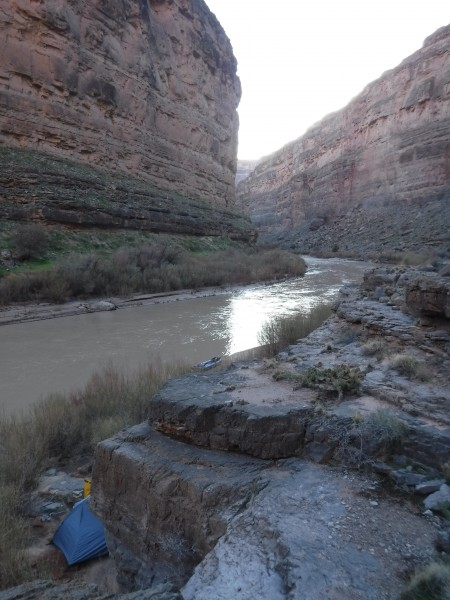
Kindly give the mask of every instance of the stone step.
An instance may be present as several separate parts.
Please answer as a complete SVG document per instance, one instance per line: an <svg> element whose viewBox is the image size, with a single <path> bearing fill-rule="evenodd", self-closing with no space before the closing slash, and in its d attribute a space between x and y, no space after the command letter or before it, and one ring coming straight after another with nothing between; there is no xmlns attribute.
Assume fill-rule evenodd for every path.
<svg viewBox="0 0 450 600"><path fill-rule="evenodd" d="M129 574L130 580L121 582L127 587L146 587L155 582L162 582L167 578L181 585L185 578L225 532L228 520L247 505L254 493L265 485L264 474L267 462L234 454L211 452L172 439L153 430L149 424L143 423L120 433L115 437L100 443L97 449L93 474L92 509L102 520L108 532L108 546L122 572Z"/></svg>
<svg viewBox="0 0 450 600"><path fill-rule="evenodd" d="M293 392L291 383L274 382L271 375L259 375L258 370L236 366L226 371L204 375L194 374L171 380L149 404L149 419L156 429L170 436L204 447L241 453L265 459L273 459L302 455L307 425L315 414L312 402L316 396L315 392L304 389Z"/></svg>

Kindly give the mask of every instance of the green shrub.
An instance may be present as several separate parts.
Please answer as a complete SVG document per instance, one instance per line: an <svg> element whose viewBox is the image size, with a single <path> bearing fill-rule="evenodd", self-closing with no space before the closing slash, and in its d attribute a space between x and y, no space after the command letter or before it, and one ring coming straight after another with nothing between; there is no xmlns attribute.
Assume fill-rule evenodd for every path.
<svg viewBox="0 0 450 600"><path fill-rule="evenodd" d="M337 395L338 400L341 400L345 393L355 395L359 393L362 379L362 373L358 367L352 367L346 364L342 364L331 368L324 368L312 367L308 369L300 375L300 386L311 388Z"/></svg>
<svg viewBox="0 0 450 600"><path fill-rule="evenodd" d="M352 367L346 364L341 364L335 367L329 368L311 367L300 373L289 371L276 371L273 376L276 381L287 380L295 382L295 389L305 387L318 390L327 394L336 395L340 401L345 393L353 394L355 395L359 393L362 379L362 373L358 367Z"/></svg>
<svg viewBox="0 0 450 600"><path fill-rule="evenodd" d="M331 315L331 309L329 304L322 304L313 308L310 312L305 314L300 312L293 315L282 317L275 317L264 323L258 335L258 341L260 345L264 347L266 356L274 356L283 349L308 335L313 331L322 325L325 320Z"/></svg>
<svg viewBox="0 0 450 600"><path fill-rule="evenodd" d="M433 562L426 567L418 571L413 577L406 590L400 596L400 600L450 600L450 565L438 562Z"/></svg>
<svg viewBox="0 0 450 600"><path fill-rule="evenodd" d="M19 260L27 260L40 258L44 255L48 247L48 236L46 230L41 226L34 223L27 224L18 226L12 233L10 239L10 244L13 251Z"/></svg>
<svg viewBox="0 0 450 600"><path fill-rule="evenodd" d="M424 362L419 362L412 354L400 353L390 357L388 364L389 367L394 369L406 377L418 379L422 381L428 381L431 377L431 372Z"/></svg>

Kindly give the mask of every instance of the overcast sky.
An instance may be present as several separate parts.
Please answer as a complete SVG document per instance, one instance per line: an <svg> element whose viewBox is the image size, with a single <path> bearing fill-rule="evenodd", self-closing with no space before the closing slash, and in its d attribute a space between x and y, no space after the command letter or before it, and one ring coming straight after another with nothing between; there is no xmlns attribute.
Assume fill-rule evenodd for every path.
<svg viewBox="0 0 450 600"><path fill-rule="evenodd" d="M301 135L310 126L327 114L344 106L369 83L421 47L424 39L440 27L450 23L450 0L379 0L375 2L358 0L205 0L221 23L231 41L238 64L238 73L241 79L243 93L239 109L240 127L238 155L240 159L255 159L268 154Z"/></svg>

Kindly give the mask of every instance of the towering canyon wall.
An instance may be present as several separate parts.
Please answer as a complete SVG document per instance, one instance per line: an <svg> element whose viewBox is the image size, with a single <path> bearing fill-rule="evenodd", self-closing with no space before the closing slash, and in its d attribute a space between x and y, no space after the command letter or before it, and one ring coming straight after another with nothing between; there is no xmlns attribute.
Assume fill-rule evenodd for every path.
<svg viewBox="0 0 450 600"><path fill-rule="evenodd" d="M0 144L7 147L32 149L96 166L107 171L123 172L145 180L158 188L173 190L182 195L198 198L224 208L233 206L238 122L236 110L241 92L231 45L222 28L203 0L9 0L0 4Z"/></svg>
<svg viewBox="0 0 450 600"><path fill-rule="evenodd" d="M286 146L259 164L251 175L238 185L238 203L263 233L283 232L302 250L329 249L332 244L351 251L358 242L362 249L372 245L375 252L382 240L393 248L404 249L434 238L440 245L449 243L450 201L450 26L445 26L427 38L422 48L368 86L343 109L328 116L308 130L304 136ZM390 238L393 227L402 231L400 242L398 231Z"/></svg>

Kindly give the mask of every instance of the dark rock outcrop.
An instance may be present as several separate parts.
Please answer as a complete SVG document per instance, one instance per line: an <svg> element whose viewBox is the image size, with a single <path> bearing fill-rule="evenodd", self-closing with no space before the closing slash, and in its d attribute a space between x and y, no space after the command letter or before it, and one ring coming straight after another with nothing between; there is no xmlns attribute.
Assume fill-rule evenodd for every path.
<svg viewBox="0 0 450 600"><path fill-rule="evenodd" d="M154 187L135 178L119 174L107 174L91 167L32 151L0 148L0 218L16 221L34 221L45 225L71 227L77 229L101 228L114 231L124 229L148 232L202 236L224 236L243 241L254 241L255 233L248 220L222 207L212 205L207 202L172 191Z"/></svg>
<svg viewBox="0 0 450 600"><path fill-rule="evenodd" d="M203 0L47 0L35 2L20 1L2 3L0 10L0 143L5 146L32 149L95 166L110 172L121 172L141 178L159 189L174 191L183 196L199 198L215 206L232 208L234 201L234 185L238 122L236 110L241 92L231 45L222 28Z"/></svg>
<svg viewBox="0 0 450 600"><path fill-rule="evenodd" d="M260 390L264 398L249 402L240 398L250 389L255 392L262 382L253 371L233 368L225 373L206 375L192 375L182 380L174 380L168 383L149 405L149 418L157 430L187 442L213 449L231 451L265 459L283 458L302 454L307 428L315 413L311 404L317 395L306 389L301 398L292 392L291 385L271 384L263 377L264 388Z"/></svg>
<svg viewBox="0 0 450 600"><path fill-rule="evenodd" d="M450 319L450 279L431 275L427 276L423 276L415 279L408 284L406 290L405 302L409 309L415 314L424 316L441 317Z"/></svg>
<svg viewBox="0 0 450 600"><path fill-rule="evenodd" d="M238 204L264 234L271 234L305 252L316 251L350 252L355 255L435 249L448 250L450 211L450 26L445 26L425 40L423 48L404 60L400 65L369 85L343 109L326 117L307 131L304 136L286 146L258 164L250 176L240 183L237 190Z"/></svg>
<svg viewBox="0 0 450 600"><path fill-rule="evenodd" d="M166 579L176 582L179 586L186 582L195 567L213 547L226 531L229 518L238 513L250 502L252 495L260 484L264 463L244 456L216 453L206 455L203 451L155 432L148 424L141 424L102 444L97 453L96 490L94 505L102 517L110 537L109 546L118 559L118 564L122 574L120 582L128 587L143 586ZM122 565L130 562L130 554L139 557L132 570Z"/></svg>
<svg viewBox="0 0 450 600"><path fill-rule="evenodd" d="M200 449L157 434L147 424L127 431L101 445L98 452L95 479L94 508L102 517L108 530L127 542L128 552L119 547L118 565L126 568L132 564L134 583L154 581L165 578L184 583L180 593L185 600L222 600L260 598L275 600L315 600L320 597L332 597L356 600L388 600L403 587L400 573L407 543L409 564L429 558L435 533L430 523L400 508L398 504L387 499L379 500L376 482L355 477L343 479L340 473L296 459L275 462L250 459L238 455ZM118 545L117 540L112 545L113 553Z"/></svg>
<svg viewBox="0 0 450 600"><path fill-rule="evenodd" d="M182 600L182 596L178 592L174 591L170 584L166 584L155 586L151 589L127 594L119 594L104 593L100 592L95 584L69 583L56 583L53 581L39 580L33 582L15 587L0 593L0 600L114 600Z"/></svg>

